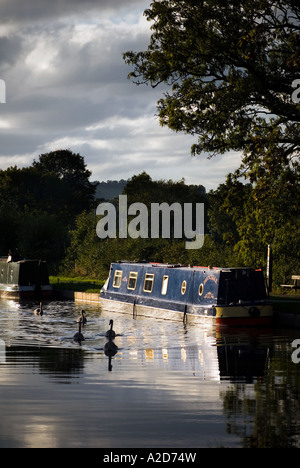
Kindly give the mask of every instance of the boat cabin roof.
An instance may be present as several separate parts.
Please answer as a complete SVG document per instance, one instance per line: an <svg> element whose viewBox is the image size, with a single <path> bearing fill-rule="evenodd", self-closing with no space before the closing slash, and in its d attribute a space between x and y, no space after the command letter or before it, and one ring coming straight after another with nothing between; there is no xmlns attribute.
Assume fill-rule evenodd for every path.
<svg viewBox="0 0 300 468"><path fill-rule="evenodd" d="M177 264L161 263L142 261L136 261L138 262L122 260L114 263L117 264L123 264L135 266L141 266L157 268L172 269L176 268L184 270L189 270L193 269L202 270L215 270L224 272L239 271L253 271L253 268L249 267L232 267L228 268L220 267L216 267L208 265L208 266L187 265Z"/></svg>

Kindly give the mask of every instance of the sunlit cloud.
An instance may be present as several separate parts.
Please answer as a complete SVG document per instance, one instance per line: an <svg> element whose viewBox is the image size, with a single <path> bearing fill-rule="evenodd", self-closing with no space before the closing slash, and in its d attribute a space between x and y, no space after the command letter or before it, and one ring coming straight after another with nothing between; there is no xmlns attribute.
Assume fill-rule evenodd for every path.
<svg viewBox="0 0 300 468"><path fill-rule="evenodd" d="M224 181L225 175L239 165L239 157L231 154L208 161L205 156L191 159L190 148L195 141L191 136L175 133L166 128L161 128L156 115L156 104L164 91L145 86L137 87L126 78L131 69L123 62L122 53L128 50L142 50L147 47L151 31L143 12L150 5L150 1L130 0L107 1L91 0L84 2L77 0L58 1L30 0L21 3L16 0L2 0L0 7L0 13L3 23L0 27L0 78L6 81L7 95L6 104L0 104L0 168L4 169L12 164L29 165L43 153L58 149L68 148L83 155L94 180L126 179L142 171L148 172L153 178L179 180L184 177L187 183L202 184L209 189Z"/></svg>

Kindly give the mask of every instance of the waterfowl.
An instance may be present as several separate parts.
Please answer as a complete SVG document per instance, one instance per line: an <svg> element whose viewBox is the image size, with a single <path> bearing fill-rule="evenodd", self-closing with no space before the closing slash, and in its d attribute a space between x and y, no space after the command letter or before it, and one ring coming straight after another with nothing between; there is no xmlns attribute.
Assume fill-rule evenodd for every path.
<svg viewBox="0 0 300 468"><path fill-rule="evenodd" d="M74 335L74 341L80 343L80 342L85 340L85 339L81 332L81 328L82 324L80 320L78 323L79 324L79 328L78 332Z"/></svg>
<svg viewBox="0 0 300 468"><path fill-rule="evenodd" d="M116 335L114 330L112 329L113 327L113 320L111 319L109 323L110 327L111 328L107 331L105 336L110 339L114 339Z"/></svg>
<svg viewBox="0 0 300 468"><path fill-rule="evenodd" d="M105 344L104 349L105 355L108 356L109 360L108 365L108 370L111 371L112 371L112 357L115 356L116 353L117 355L118 349L117 345L113 342L111 338L109 338L109 341Z"/></svg>
<svg viewBox="0 0 300 468"><path fill-rule="evenodd" d="M40 307L34 310L34 315L42 316L43 315L43 311L42 302L40 302Z"/></svg>
<svg viewBox="0 0 300 468"><path fill-rule="evenodd" d="M108 356L114 356L117 352L118 350L118 346L111 340L110 340L105 344L104 348L105 354Z"/></svg>
<svg viewBox="0 0 300 468"><path fill-rule="evenodd" d="M81 315L79 318L78 316L77 323L81 322L83 325L87 323L87 320L85 316L85 311L83 310L81 311Z"/></svg>

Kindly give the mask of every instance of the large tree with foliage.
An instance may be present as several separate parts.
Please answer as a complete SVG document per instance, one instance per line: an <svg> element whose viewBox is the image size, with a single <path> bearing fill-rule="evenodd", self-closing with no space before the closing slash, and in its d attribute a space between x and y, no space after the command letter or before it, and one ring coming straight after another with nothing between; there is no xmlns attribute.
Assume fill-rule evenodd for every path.
<svg viewBox="0 0 300 468"><path fill-rule="evenodd" d="M259 167L262 162L273 157L286 161L294 162L300 151L300 105L292 100L294 80L300 77L300 3L295 0L156 0L145 13L147 19L152 22L152 36L147 51L124 53L124 59L134 70L129 75L137 84L146 83L154 87L162 83L169 84L169 89L158 103L160 122L176 131L182 131L199 136L197 141L191 151L195 154L206 152L213 155L231 150L244 151L244 168L253 180L259 176Z"/></svg>
<svg viewBox="0 0 300 468"><path fill-rule="evenodd" d="M87 168L84 159L84 157L79 154L74 153L68 149L58 150L39 155L39 160L33 162L33 167L42 174L53 175L62 181L70 196L66 203L71 212L74 210L77 214L93 206L96 186L89 181L91 173Z"/></svg>
<svg viewBox="0 0 300 468"><path fill-rule="evenodd" d="M144 13L152 25L151 39L147 50L139 52L126 52L123 59L134 69L128 76L138 84L150 84L153 88L163 84L164 93L158 104L160 123L176 131L182 131L198 137L192 148L192 154L207 153L211 156L233 150L243 154L241 167L210 198L210 226L217 242L222 240L237 253L237 261L251 265L264 264L267 245L271 243L278 266L281 261L281 278L297 271L299 264L299 201L300 106L299 102L300 74L300 3L294 0L156 0ZM245 186L238 181L242 176L250 183Z"/></svg>
<svg viewBox="0 0 300 468"><path fill-rule="evenodd" d="M90 210L94 205L94 198L95 186L88 182L91 172L87 170L83 157L68 150L59 150L39 156L39 161L35 161L32 166L23 168L11 167L5 170L0 170L0 224L1 228L0 239L0 254L5 255L9 249L18 248L22 255L27 257L42 258L55 262L61 260L69 240L68 228L74 226L76 217L84 210Z"/></svg>

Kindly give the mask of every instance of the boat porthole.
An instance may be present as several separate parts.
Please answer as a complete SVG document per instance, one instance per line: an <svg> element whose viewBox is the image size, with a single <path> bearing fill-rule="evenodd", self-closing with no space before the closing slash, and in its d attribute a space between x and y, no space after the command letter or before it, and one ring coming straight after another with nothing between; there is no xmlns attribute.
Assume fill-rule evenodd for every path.
<svg viewBox="0 0 300 468"><path fill-rule="evenodd" d="M182 283L181 288L181 294L184 295L186 291L187 285L187 283L185 279Z"/></svg>
<svg viewBox="0 0 300 468"><path fill-rule="evenodd" d="M199 286L199 295L202 296L203 295L204 287L203 283L202 282Z"/></svg>

